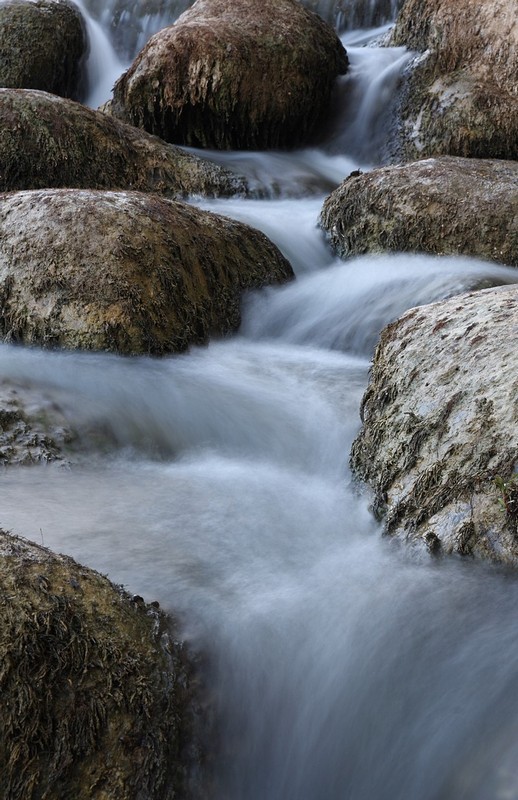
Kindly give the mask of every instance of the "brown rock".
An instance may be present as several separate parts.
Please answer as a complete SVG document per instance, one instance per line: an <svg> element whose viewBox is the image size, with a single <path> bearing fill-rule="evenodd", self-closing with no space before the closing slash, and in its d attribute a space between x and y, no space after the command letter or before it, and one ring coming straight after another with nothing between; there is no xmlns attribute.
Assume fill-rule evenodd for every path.
<svg viewBox="0 0 518 800"><path fill-rule="evenodd" d="M235 330L240 322L240 296L244 290L289 280L293 273L288 262L266 236L244 224L150 194L60 190L44 190L0 195L0 329L4 340L38 344L44 346L159 354L182 351L191 344L203 344L212 336L222 336Z"/></svg>
<svg viewBox="0 0 518 800"><path fill-rule="evenodd" d="M194 699L191 684L192 669L182 644L174 640L173 624L162 612L143 603L136 603L106 578L64 556L55 555L44 548L0 531L0 688L2 700L2 724L0 728L0 754L1 796L10 800L60 800L73 797L79 800L135 800L138 796L166 800L185 796L186 768L183 749L192 737Z"/></svg>
<svg viewBox="0 0 518 800"><path fill-rule="evenodd" d="M334 31L316 15L306 10L295 0L199 0L171 26L154 35L115 86L111 113L168 141L196 146L226 149L254 149L294 147L310 140L327 109L334 80L347 69L347 55Z"/></svg>
<svg viewBox="0 0 518 800"><path fill-rule="evenodd" d="M63 0L3 0L0 4L0 87L39 89L67 97L77 97L81 71L81 60L86 50L86 36L82 17L76 6Z"/></svg>
<svg viewBox="0 0 518 800"><path fill-rule="evenodd" d="M518 162L443 157L378 169L346 179L326 200L321 215L321 224L328 234L332 244L341 257L376 252L423 252L433 254L466 254L518 267Z"/></svg>
<svg viewBox="0 0 518 800"><path fill-rule="evenodd" d="M0 191L61 187L100 189L129 189L180 197L190 194L209 195L229 195L247 192L244 180L219 166L193 156L146 133L79 104L44 92L24 90L0 89Z"/></svg>
<svg viewBox="0 0 518 800"><path fill-rule="evenodd" d="M409 71L401 105L401 141L396 148L395 158L409 160L425 156L446 154L471 157L518 159L518 103L517 96L518 54L518 16L515 0L431 0L405 0L390 41L392 45L403 45L422 54Z"/></svg>

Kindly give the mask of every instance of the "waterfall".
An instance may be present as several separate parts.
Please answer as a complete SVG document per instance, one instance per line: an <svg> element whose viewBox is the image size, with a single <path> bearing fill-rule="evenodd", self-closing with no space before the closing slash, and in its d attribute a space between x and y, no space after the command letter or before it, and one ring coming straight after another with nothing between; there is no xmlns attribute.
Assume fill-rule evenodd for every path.
<svg viewBox="0 0 518 800"><path fill-rule="evenodd" d="M78 435L71 464L4 470L1 526L73 556L179 616L185 638L203 653L216 727L210 742L215 748L211 800L485 800L518 796L518 640L515 621L518 585L504 570L460 560L438 560L384 538L368 510L369 498L353 483L347 456L360 425L359 408L375 343L382 326L410 307L491 283L514 283L514 270L468 258L435 258L418 255L367 256L341 263L329 250L316 222L325 194L358 165L367 170L379 162L380 138L406 52L359 45L374 32L352 31L345 35L350 45L355 116L347 123L342 115L343 83L337 84L334 118L317 147L292 153L204 153L248 175L262 191L263 200L206 200L200 205L246 221L265 232L291 260L298 277L292 284L249 294L244 303L242 328L237 335L177 357L154 359L0 346L0 368L3 378L22 391L29 388L57 404ZM153 29L174 20L187 3L85 0L90 23L90 90L105 95L103 59L127 58ZM345 15L345 4L314 2L322 16Z"/></svg>

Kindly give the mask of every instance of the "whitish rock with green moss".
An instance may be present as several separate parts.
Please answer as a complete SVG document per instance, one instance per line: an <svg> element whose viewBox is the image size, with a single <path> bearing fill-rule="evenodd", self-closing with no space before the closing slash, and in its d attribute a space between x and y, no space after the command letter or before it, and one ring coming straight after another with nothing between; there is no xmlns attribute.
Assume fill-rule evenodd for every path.
<svg viewBox="0 0 518 800"><path fill-rule="evenodd" d="M228 335L240 325L240 299L243 291L289 280L294 276L287 260L265 235L245 224L179 202L144 193L46 189L0 195L0 334L4 340L44 346L113 351L126 354L159 354L183 351L190 345L206 343L210 337Z"/></svg>
<svg viewBox="0 0 518 800"><path fill-rule="evenodd" d="M7 800L62 800L66 798L93 800L151 798L158 800L185 799L190 753L195 752L193 724L196 703L191 686L192 669L183 646L176 640L172 624L159 610L125 594L106 578L64 556L57 556L44 548L0 531L0 688L2 723L0 727L0 795Z"/></svg>
<svg viewBox="0 0 518 800"><path fill-rule="evenodd" d="M77 97L81 75L81 60L86 50L86 34L81 14L75 5L64 0L1 0L0 5L0 87L40 89L66 97Z"/></svg>
<svg viewBox="0 0 518 800"><path fill-rule="evenodd" d="M393 252L421 252L433 254L465 254L518 267L518 161L507 161L442 157L377 169L368 173L351 175L325 200L320 221L336 251L343 258L366 253Z"/></svg>
<svg viewBox="0 0 518 800"><path fill-rule="evenodd" d="M225 169L199 158L142 131L74 102L40 91L0 89L0 191L61 187L96 189L128 189L179 197L189 195L224 196L246 193L245 181Z"/></svg>
<svg viewBox="0 0 518 800"><path fill-rule="evenodd" d="M518 565L518 467L518 357L513 343L518 335L518 288L513 286L479 291L408 311L402 318L384 329L375 355L371 378L362 406L363 427L352 448L351 463L355 474L373 487L375 512L384 520L386 533L426 545L434 552L467 554Z"/></svg>
<svg viewBox="0 0 518 800"><path fill-rule="evenodd" d="M173 25L155 34L115 86L111 112L124 120L174 143L223 149L255 149L295 147L309 141L327 111L334 82L337 76L346 72L348 64L346 52L332 28L296 0L198 0Z"/></svg>
<svg viewBox="0 0 518 800"><path fill-rule="evenodd" d="M390 40L391 45L404 45L419 54L408 70L401 92L400 119L400 140L394 148L394 157L398 160L445 154L473 157L518 159L518 114L517 89L518 61L518 17L516 0L405 0Z"/></svg>

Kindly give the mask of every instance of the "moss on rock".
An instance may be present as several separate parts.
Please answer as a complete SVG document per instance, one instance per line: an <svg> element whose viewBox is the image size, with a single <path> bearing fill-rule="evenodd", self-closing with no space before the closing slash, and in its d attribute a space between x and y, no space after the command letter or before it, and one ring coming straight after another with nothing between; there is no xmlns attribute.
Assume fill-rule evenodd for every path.
<svg viewBox="0 0 518 800"><path fill-rule="evenodd" d="M142 353L157 354L183 351L188 347L234 331L240 323L240 297L244 290L289 280L293 274L288 262L264 234L242 223L151 194L103 192L80 190L43 190L0 195L0 330L4 340L56 347L108 350L128 354Z"/></svg>
<svg viewBox="0 0 518 800"><path fill-rule="evenodd" d="M330 26L295 0L198 0L172 26L155 34L115 86L111 110L113 114L168 141L202 147L225 149L254 149L294 147L310 140L327 109L334 80L337 75L346 71L348 63L344 48Z"/></svg>
<svg viewBox="0 0 518 800"><path fill-rule="evenodd" d="M185 757L192 718L191 668L183 645L174 639L172 624L158 609L132 598L97 573L34 544L0 530L0 684L2 719L0 730L1 797L11 800L93 800L149 798L169 800L186 796L186 770Z"/></svg>
<svg viewBox="0 0 518 800"><path fill-rule="evenodd" d="M0 87L39 89L66 97L77 98L81 74L81 62L86 49L86 35L82 17L76 6L63 0L3 0L0 4Z"/></svg>
<svg viewBox="0 0 518 800"><path fill-rule="evenodd" d="M448 157L443 157L377 169L365 174L349 177L327 199L323 207L320 222L341 257L376 252L423 252L433 254L466 254L518 267L518 162Z"/></svg>
<svg viewBox="0 0 518 800"><path fill-rule="evenodd" d="M516 90L516 77L518 73L518 18L515 0L440 0L405 0L390 40L391 45L405 45L421 54L407 70L406 86L402 89L400 141L394 146L393 157L398 160L445 154L468 157L518 159L518 106Z"/></svg>
<svg viewBox="0 0 518 800"><path fill-rule="evenodd" d="M146 133L74 102L40 91L0 89L0 191L61 187L100 189L130 189L178 197L190 194L226 196L246 192L245 182L227 170L189 154Z"/></svg>
<svg viewBox="0 0 518 800"><path fill-rule="evenodd" d="M374 359L370 383L362 403L363 427L351 450L351 469L374 490L373 510L384 520L386 532L423 545L432 551L476 556L513 565L518 565L518 516L505 509L505 484L510 497L518 483L513 476L518 470L518 363L511 342L517 329L518 290L515 286L479 291L408 311L402 318L384 329Z"/></svg>

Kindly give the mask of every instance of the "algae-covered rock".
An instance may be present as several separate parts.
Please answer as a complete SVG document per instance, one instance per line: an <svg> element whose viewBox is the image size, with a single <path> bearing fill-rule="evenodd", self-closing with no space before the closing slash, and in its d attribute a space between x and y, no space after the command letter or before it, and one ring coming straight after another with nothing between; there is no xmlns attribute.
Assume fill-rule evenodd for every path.
<svg viewBox="0 0 518 800"><path fill-rule="evenodd" d="M444 154L473 157L518 159L518 105L516 92L518 69L518 14L515 0L429 0L405 0L390 41L394 45L404 45L420 54L408 70L406 85L402 91L401 114L401 140L395 150L397 160Z"/></svg>
<svg viewBox="0 0 518 800"><path fill-rule="evenodd" d="M350 176L325 201L320 222L340 256L344 258L364 253L409 251L436 254L466 254L518 267L518 162L493 160L441 157L396 166L381 168L368 173Z"/></svg>
<svg viewBox="0 0 518 800"><path fill-rule="evenodd" d="M375 355L370 382L362 406L363 427L352 448L351 463L354 472L374 489L374 508L384 520L387 533L426 544L432 552L470 554L502 562L518 564L518 398L518 356L513 344L518 332L518 290L517 286L483 290L408 311L402 318L384 329Z"/></svg>
<svg viewBox="0 0 518 800"><path fill-rule="evenodd" d="M222 336L235 330L240 322L240 299L242 291L291 279L291 266L265 235L246 225L179 202L167 200L153 194L104 192L80 190L38 190L0 195L0 334L6 340L47 346L155 354L182 351L191 344L205 343L210 336Z"/></svg>
<svg viewBox="0 0 518 800"><path fill-rule="evenodd" d="M192 730L194 701L189 663L184 647L175 639L171 620L139 598L132 599L102 576L62 556L0 530L0 687L1 699L0 754L1 796L7 800L93 800L150 798L162 800L185 797L186 755Z"/></svg>
<svg viewBox="0 0 518 800"><path fill-rule="evenodd" d="M81 73L81 61L86 49L86 34L81 14L75 5L64 0L0 0L0 87L40 89L66 97L77 97Z"/></svg>
<svg viewBox="0 0 518 800"><path fill-rule="evenodd" d="M72 101L39 91L0 89L0 191L54 187L101 189L132 189L177 197L189 194L210 195L230 195L247 191L244 181L225 169L187 153L146 133Z"/></svg>
<svg viewBox="0 0 518 800"><path fill-rule="evenodd" d="M348 60L342 44L330 26L295 0L198 0L173 25L155 34L137 57L130 68L116 83L111 111L120 118L172 142L223 149L257 149L294 147L309 141L326 112L335 78L347 70Z"/></svg>

